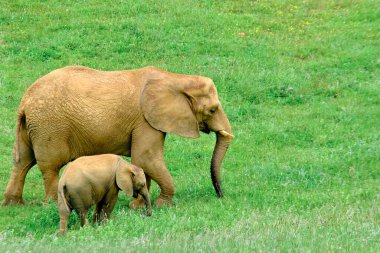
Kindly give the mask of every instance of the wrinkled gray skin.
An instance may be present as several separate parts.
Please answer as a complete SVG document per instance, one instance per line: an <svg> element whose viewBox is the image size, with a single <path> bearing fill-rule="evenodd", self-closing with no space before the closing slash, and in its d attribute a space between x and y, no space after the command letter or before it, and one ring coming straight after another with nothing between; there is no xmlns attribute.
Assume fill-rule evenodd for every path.
<svg viewBox="0 0 380 253"><path fill-rule="evenodd" d="M58 176L60 168L70 161L82 156L110 153L131 157L132 163L142 168L145 172L148 188L152 179L158 184L161 190L159 197L154 202L156 206L171 205L174 192L173 180L164 162L164 142L166 133L172 133L191 138L199 137L200 131L207 133L211 131L216 133L216 143L211 162L211 178L218 197L223 197L220 172L223 159L232 138L231 127L218 98L217 90L212 80L206 77L189 75L175 74L153 67L122 71L99 71L85 67L73 66L56 70L37 80L26 92L19 106L16 129L16 142L14 148L14 161L3 204L24 203L22 195L25 178L30 168L37 163L43 176L46 202L50 198L57 199ZM140 197L129 204L135 208L144 206L144 200Z"/></svg>
<svg viewBox="0 0 380 253"><path fill-rule="evenodd" d="M91 206L96 205L93 217L93 222L103 221L109 217L116 203L119 190L130 196L137 197L140 193L145 202L147 210L145 215L150 216L152 212L149 194L146 183L145 175L142 169L127 162L117 155L109 154L99 155L81 157L68 164L59 181L58 190L58 205L60 220L60 228L57 234L62 235L67 232L67 226L70 215L73 209L77 212L80 218L81 226L85 225L88 210Z"/></svg>

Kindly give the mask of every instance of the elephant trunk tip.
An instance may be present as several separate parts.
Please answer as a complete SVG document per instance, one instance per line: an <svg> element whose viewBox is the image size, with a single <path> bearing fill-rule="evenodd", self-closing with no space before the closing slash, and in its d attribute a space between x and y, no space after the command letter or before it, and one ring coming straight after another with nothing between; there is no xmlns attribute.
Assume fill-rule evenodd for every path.
<svg viewBox="0 0 380 253"><path fill-rule="evenodd" d="M218 199L219 198L223 198L224 196L224 194L222 190L220 189L216 191Z"/></svg>
<svg viewBox="0 0 380 253"><path fill-rule="evenodd" d="M217 181L213 176L212 174L212 179L214 188L218 198L223 198L224 194L222 189L221 182L219 184Z"/></svg>

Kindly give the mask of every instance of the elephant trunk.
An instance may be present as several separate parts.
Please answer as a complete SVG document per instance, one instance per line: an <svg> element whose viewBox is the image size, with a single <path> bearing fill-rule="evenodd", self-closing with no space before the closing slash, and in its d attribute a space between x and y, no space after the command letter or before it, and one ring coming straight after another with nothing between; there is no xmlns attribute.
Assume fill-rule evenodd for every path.
<svg viewBox="0 0 380 253"><path fill-rule="evenodd" d="M144 200L146 207L146 211L145 215L147 216L151 216L152 214L152 208L150 198L149 192L147 188L148 187L144 187L144 188L140 193L142 196Z"/></svg>
<svg viewBox="0 0 380 253"><path fill-rule="evenodd" d="M233 135L232 135L227 132L223 130L216 133L217 137L215 146L211 162L211 177L214 188L218 197L223 197L223 191L221 185L221 168L222 162L229 146L232 138L233 138Z"/></svg>

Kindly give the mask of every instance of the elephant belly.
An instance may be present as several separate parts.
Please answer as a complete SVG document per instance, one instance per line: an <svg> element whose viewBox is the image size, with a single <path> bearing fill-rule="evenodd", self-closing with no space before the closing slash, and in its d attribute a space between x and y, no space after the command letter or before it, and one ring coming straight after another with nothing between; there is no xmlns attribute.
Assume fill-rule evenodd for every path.
<svg viewBox="0 0 380 253"><path fill-rule="evenodd" d="M62 126L51 131L46 131L46 128L40 130L35 127L32 142L33 148L37 162L40 161L44 161L60 167L70 161L82 156L110 153L119 155L130 156L131 154L131 140L130 136L126 135L123 136L110 133L92 132L87 132L78 128L74 130L70 127L65 127Z"/></svg>
<svg viewBox="0 0 380 253"><path fill-rule="evenodd" d="M85 136L87 137L78 136L74 133L72 133L70 138L68 144L72 153L76 157L87 155L103 154L108 153L130 156L131 151L131 140L130 136L125 135L125 136L106 133L95 133Z"/></svg>

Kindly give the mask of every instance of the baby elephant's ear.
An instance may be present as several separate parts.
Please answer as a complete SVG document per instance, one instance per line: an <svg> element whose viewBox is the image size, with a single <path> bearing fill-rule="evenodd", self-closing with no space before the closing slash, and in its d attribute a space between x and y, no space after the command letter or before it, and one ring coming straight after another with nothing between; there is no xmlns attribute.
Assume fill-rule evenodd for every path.
<svg viewBox="0 0 380 253"><path fill-rule="evenodd" d="M129 166L125 164L122 163L117 169L116 172L116 182L118 187L126 194L130 196L133 196L133 191L132 176L133 174Z"/></svg>

